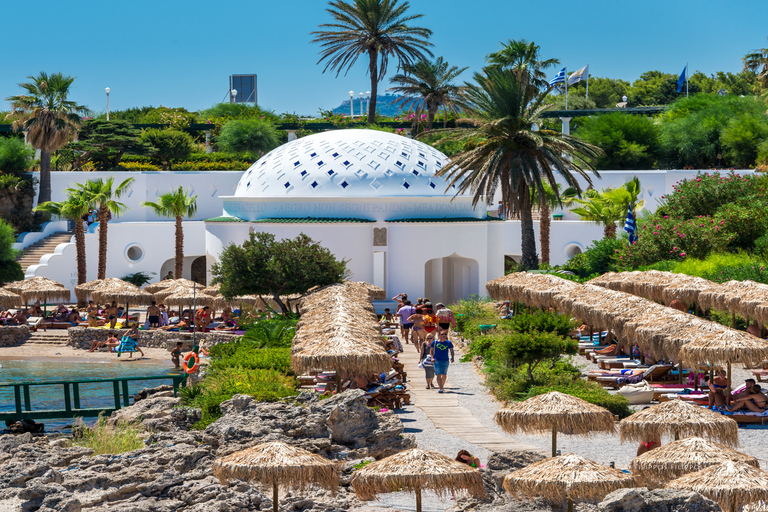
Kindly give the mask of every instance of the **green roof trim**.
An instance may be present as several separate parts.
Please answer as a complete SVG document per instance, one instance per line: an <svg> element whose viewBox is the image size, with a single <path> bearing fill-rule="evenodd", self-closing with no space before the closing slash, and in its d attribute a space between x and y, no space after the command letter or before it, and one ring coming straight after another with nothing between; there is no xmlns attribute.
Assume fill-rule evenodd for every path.
<svg viewBox="0 0 768 512"><path fill-rule="evenodd" d="M308 223L317 224L344 223L372 223L376 222L373 220L358 218L319 217L288 218L281 217L279 218L269 218L254 220L253 223L261 224L265 223L284 224L301 224Z"/></svg>
<svg viewBox="0 0 768 512"><path fill-rule="evenodd" d="M221 217L217 217L206 219L204 219L204 222L247 222L246 220L235 217L225 216L219 216Z"/></svg>
<svg viewBox="0 0 768 512"><path fill-rule="evenodd" d="M464 217L425 218L406 218L389 220L385 222L400 223L441 223L464 222L475 222L502 221L504 220L496 217L488 216L484 218Z"/></svg>

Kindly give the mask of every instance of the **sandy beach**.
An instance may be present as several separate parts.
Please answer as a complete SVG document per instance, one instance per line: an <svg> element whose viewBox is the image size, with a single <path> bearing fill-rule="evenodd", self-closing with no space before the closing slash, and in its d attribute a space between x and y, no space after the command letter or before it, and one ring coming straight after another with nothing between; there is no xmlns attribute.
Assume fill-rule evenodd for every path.
<svg viewBox="0 0 768 512"><path fill-rule="evenodd" d="M106 352L91 352L81 349L75 349L71 346L63 345L24 344L13 347L0 347L0 360L25 360L75 362L89 361L98 362L113 362L118 363L131 360L126 354L117 359L117 354ZM158 348L142 348L145 357L136 360L135 364L160 364L166 366L172 366L169 350ZM139 354L134 355L135 360Z"/></svg>

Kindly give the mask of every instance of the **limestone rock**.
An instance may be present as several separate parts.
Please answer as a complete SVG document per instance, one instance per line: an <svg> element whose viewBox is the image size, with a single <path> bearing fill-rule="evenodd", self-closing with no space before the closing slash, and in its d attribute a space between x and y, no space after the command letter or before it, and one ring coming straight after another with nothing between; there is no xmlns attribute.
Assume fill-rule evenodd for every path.
<svg viewBox="0 0 768 512"><path fill-rule="evenodd" d="M132 406L123 408L113 412L108 420L108 425L113 426L120 422L135 422L139 420L149 420L166 417L170 414L171 410L180 402L180 398L168 397L153 397L138 401Z"/></svg>
<svg viewBox="0 0 768 512"><path fill-rule="evenodd" d="M714 502L693 491L673 489L656 489L650 490L646 488L629 488L615 491L608 495L598 506L599 512L720 512L721 508Z"/></svg>

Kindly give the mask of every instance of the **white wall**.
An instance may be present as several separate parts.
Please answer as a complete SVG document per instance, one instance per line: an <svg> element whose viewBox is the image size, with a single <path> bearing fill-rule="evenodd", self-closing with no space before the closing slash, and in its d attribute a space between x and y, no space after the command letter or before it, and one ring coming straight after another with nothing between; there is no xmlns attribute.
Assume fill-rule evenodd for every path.
<svg viewBox="0 0 768 512"><path fill-rule="evenodd" d="M137 272L155 273L151 282L158 282L163 276L161 272L163 263L175 257L175 222L109 222L106 277L118 277ZM76 250L74 242L57 246L54 253L42 257L39 265L33 265L27 269L26 277L41 276L47 277L63 284L72 291L77 283ZM195 256L205 256L205 223L190 221L183 223L185 263L184 277L189 278L191 261ZM86 234L87 281L96 279L98 267L98 231L94 223ZM126 254L129 248L137 244L144 255L138 261L130 261Z"/></svg>
<svg viewBox="0 0 768 512"><path fill-rule="evenodd" d="M569 259L567 252L568 247L572 245L578 246L582 252L595 240L603 238L603 227L597 224L574 220L563 220L561 221L552 221L550 225L550 264L555 265L562 265ZM504 254L518 256L522 254L521 243L521 221L507 221L503 223L505 232L504 237ZM534 228L537 253L541 256L541 250L539 240L539 227L538 222L534 221Z"/></svg>
<svg viewBox="0 0 768 512"><path fill-rule="evenodd" d="M191 189L192 194L198 195L197 204L197 214L189 220L201 220L222 215L223 202L220 196L230 196L234 191L243 171L145 171L141 172L51 172L52 201L61 201L67 198L67 188L74 188L77 183L84 183L90 179L114 177L116 185L128 178L135 178L130 191L119 200L130 209L116 220L128 222L161 220L151 210L140 206L141 201L155 201L158 196L182 186L186 189ZM39 173L34 173L35 177L39 179Z"/></svg>

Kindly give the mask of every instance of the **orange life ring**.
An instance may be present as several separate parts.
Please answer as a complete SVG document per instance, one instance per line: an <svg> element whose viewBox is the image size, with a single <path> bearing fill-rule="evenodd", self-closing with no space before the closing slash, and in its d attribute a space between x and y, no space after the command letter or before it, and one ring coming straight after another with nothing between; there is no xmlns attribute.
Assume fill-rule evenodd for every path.
<svg viewBox="0 0 768 512"><path fill-rule="evenodd" d="M199 358L198 354L194 352L190 352L185 358L183 364L183 369L186 373L191 374L195 372L199 369ZM191 359L194 359L194 364L190 365L189 363Z"/></svg>

